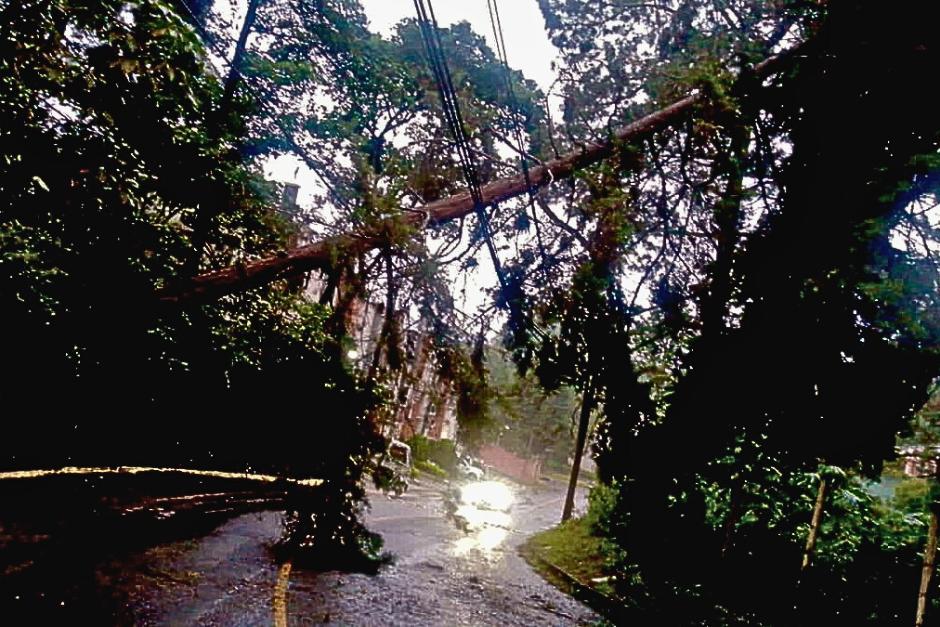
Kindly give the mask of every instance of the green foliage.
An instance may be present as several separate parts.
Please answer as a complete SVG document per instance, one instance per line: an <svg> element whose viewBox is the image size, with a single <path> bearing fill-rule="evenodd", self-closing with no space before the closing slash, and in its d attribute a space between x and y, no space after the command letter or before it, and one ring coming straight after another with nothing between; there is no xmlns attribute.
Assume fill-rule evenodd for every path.
<svg viewBox="0 0 940 627"><path fill-rule="evenodd" d="M408 473L400 472L398 468L393 467L386 464L381 464L372 469L370 474L375 488L386 493L391 492L400 495L404 493L408 487L408 480L414 478L416 472L413 467L409 472L411 476L407 476Z"/></svg>
<svg viewBox="0 0 940 627"><path fill-rule="evenodd" d="M563 387L553 392L546 392L531 373L520 375L506 354L491 348L491 357L488 363L489 384L493 391L493 397L490 401L490 412L492 420L485 433L486 439L522 456L529 457L537 456L543 459L547 468L564 471L573 452L574 444L572 419L579 405L575 391L569 387Z"/></svg>
<svg viewBox="0 0 940 627"><path fill-rule="evenodd" d="M895 487L892 502L893 506L900 511L925 511L930 504L931 488L929 481L921 478L905 478Z"/></svg>
<svg viewBox="0 0 940 627"><path fill-rule="evenodd" d="M451 383L456 393L456 406L458 423L462 440L472 446L476 445L483 430L489 422L488 399L492 391L487 384L482 347L478 347L472 355L468 355L464 347L436 334L436 354L438 366L438 372L442 379Z"/></svg>
<svg viewBox="0 0 940 627"><path fill-rule="evenodd" d="M407 442L411 448L418 469L426 470L418 465L418 462L424 462L430 473L439 476L455 475L458 460L456 452L456 445L454 441L445 439L437 440L432 440L420 435L416 435Z"/></svg>
<svg viewBox="0 0 940 627"><path fill-rule="evenodd" d="M212 303L171 310L156 303L153 290L197 270L226 266L279 250L289 238L284 221L273 216L271 189L249 156L254 149L244 134L252 103L241 95L232 103L222 103L222 86L199 36L169 3L156 0L142 2L35 0L3 4L0 13L5 29L0 39L0 299L5 325L4 376L0 389L5 418L0 468L141 465L271 471L284 476L330 478L315 500L299 492L292 508L318 546L341 552L365 538L356 515L363 494L359 484L362 463L381 444L367 417L378 396L344 367L327 330L328 311L304 301L282 282Z"/></svg>
<svg viewBox="0 0 940 627"><path fill-rule="evenodd" d="M436 478L441 479L446 479L451 475L440 466L432 461L426 460L420 460L415 463L415 468Z"/></svg>
<svg viewBox="0 0 940 627"><path fill-rule="evenodd" d="M587 524L603 536L608 568L647 624L768 624L816 607L810 622L891 624L910 603L924 522L918 499L934 500L934 488L908 483L888 506L863 492L861 476L874 477L938 372L937 224L915 202L936 197L940 131L930 98L899 98L937 67L936 6L908 1L888 12L866 2L671 0L667 3L539 0L550 34L560 51L563 128L549 136L540 91L514 73L517 102L503 90L504 68L466 23L441 31L473 149L486 156L480 178L492 181L503 167L494 137L523 123L530 152L579 147L694 89L705 95L685 122L610 150L610 158L539 197L532 213L491 211L519 253L507 266L510 289L497 304L532 302L509 326L522 377L510 379L491 358L488 377L512 392L500 396L488 382L484 329L472 340L455 310L451 268L473 269L481 229L437 224L433 237L402 247L414 229L402 220L376 234L390 245L384 264L390 364L408 335L393 313L417 311L433 345L433 367L455 394L462 438L475 444L490 428L516 424L510 446L527 452L563 439L561 406L542 413L544 403L580 391L601 413L594 444L604 487L595 491ZM228 101L200 36L167 2L32 0L0 4L0 309L4 312L4 371L0 396L7 417L0 467L135 463L259 469L333 479L317 494L318 512L298 493L291 522L297 544L330 554L379 547L356 516L362 465L381 444L368 417L379 403L382 384L362 381L343 364L347 316L379 266L371 255L333 245L335 309L303 302L283 280L206 305L158 309L152 290L196 272L236 264L281 250L293 233L271 210L273 188L260 177L257 159L290 152L321 177L326 189L316 221L334 229L373 229L388 217L463 189L414 21L404 21L388 41L371 33L359 2L270 0L261 4L256 34L265 49L248 52L243 86ZM831 485L814 564L802 577L797 570L821 473ZM753 81L748 65L803 38L812 43L769 80ZM450 471L454 452L416 441L416 457ZM932 444L931 423L924 414L913 434ZM554 397L533 390L530 369L546 390L565 390Z"/></svg>
<svg viewBox="0 0 940 627"><path fill-rule="evenodd" d="M606 138L613 123L626 123L649 111L648 103L670 104L694 87L705 96L687 123L655 134L636 145L646 174L604 171L582 175L564 197L593 232L569 284L542 316L550 335L535 358L543 381L551 387L573 376L583 382L611 376L600 398L605 414L594 443L602 477L609 486L594 497L595 526L610 542L605 546L625 595L642 607L641 624L891 624L910 612L917 575L917 552L925 531L923 514L886 506L863 491L860 476L876 477L911 415L922 405L938 366L935 322L936 268L928 250L938 240L936 227L914 219L924 244L898 244L902 226L936 194L935 157L940 134L929 108L897 100L898 89L937 59L930 32L918 25L936 12L914 2L889 15L866 3L774 3L683 0L662 5L546 0L539 2L564 63L565 130L579 137ZM831 487L814 564L798 585L799 565L815 500L820 462L852 469L843 476L831 465L826 471ZM746 68L789 38L812 40L793 64L757 86ZM640 297L649 288L652 313L642 316L615 289L626 284ZM691 224L706 224L706 250L689 237ZM879 119L876 134L857 133L862 119Z"/></svg>
<svg viewBox="0 0 940 627"><path fill-rule="evenodd" d="M616 482L593 489L587 521L596 534L605 539L600 546L605 559L605 572L615 574L613 581L618 594L628 602L631 619L648 621L662 615L685 624L778 624L781 617L791 615L801 625L825 616L851 624L869 621L873 624L894 624L896 614L911 605L911 595L918 573L918 555L926 534L927 520L923 509L887 507L869 494L858 477L827 473L831 486L813 567L796 589L799 557L805 541L819 477L816 472L785 476L771 471L754 484L746 509L737 517L733 549L723 556L717 549L726 536L729 507L729 490L716 484L700 482L696 490L700 496L684 495L672 505L687 514L697 498L709 504L704 520L711 530L709 536L699 536L696 541L709 537L712 550L698 555L707 562L693 567L711 574L706 583L689 587L665 586L649 568L643 568L614 540L630 527L620 504ZM689 568L694 566L685 560L668 568ZM756 579L751 586L742 576Z"/></svg>

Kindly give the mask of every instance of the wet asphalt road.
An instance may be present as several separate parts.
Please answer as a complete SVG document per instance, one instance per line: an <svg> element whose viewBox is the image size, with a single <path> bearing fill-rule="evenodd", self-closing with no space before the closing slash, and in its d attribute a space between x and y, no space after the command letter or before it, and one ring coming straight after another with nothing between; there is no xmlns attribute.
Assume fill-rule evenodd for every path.
<svg viewBox="0 0 940 627"><path fill-rule="evenodd" d="M486 510L463 531L446 517L441 487L414 485L401 500L372 493L372 508L367 517L370 528L382 534L396 561L374 576L342 573L314 573L276 564L267 548L280 534L280 516L274 513L247 514L233 519L206 537L160 546L101 569L98 579L122 590L121 622L145 625L290 625L327 624L346 625L527 625L574 625L594 623L597 615L547 583L518 556L516 549L528 535L556 523L563 503L563 487L555 484L536 490L514 488L514 502L506 514Z"/></svg>

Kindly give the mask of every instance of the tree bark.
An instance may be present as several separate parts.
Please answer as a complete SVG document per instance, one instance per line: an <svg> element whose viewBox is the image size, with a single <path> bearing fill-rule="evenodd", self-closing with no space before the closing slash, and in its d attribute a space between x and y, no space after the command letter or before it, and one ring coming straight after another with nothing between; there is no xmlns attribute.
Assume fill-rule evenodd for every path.
<svg viewBox="0 0 940 627"><path fill-rule="evenodd" d="M810 566L817 542L819 529L821 524L827 491L827 480L824 478L820 478L811 524L804 551L802 560L801 571L805 571Z"/></svg>
<svg viewBox="0 0 940 627"><path fill-rule="evenodd" d="M393 367L390 359L392 347L385 350L385 344L393 334L393 330L397 292L393 274L391 253L386 249L383 255L385 259L387 284L386 299L383 324L373 352L372 360L368 373L368 379L373 380L378 370L381 362L381 358L384 350L386 355L386 366ZM392 337L393 341L397 341L397 337Z"/></svg>
<svg viewBox="0 0 940 627"><path fill-rule="evenodd" d="M420 209L389 218L370 228L357 232L338 235L254 261L172 282L156 290L155 297L163 303L210 302L228 294L244 291L281 279L317 269L328 269L340 255L357 255L388 244L388 234L405 226L418 230L465 216L474 211L474 202L468 191L426 205ZM529 170L529 181L534 188L546 186L555 180L569 177L575 172L610 156L625 142L631 142L666 128L684 118L705 96L700 91L637 120L622 128L607 142L586 144L581 148ZM521 174L492 182L481 187L483 205L488 206L530 192L525 176ZM770 76L783 68L789 60L801 52L803 45L790 51L771 57L754 67L753 74L759 78Z"/></svg>
<svg viewBox="0 0 940 627"><path fill-rule="evenodd" d="M562 515L562 522L569 520L573 511L575 494L580 471L581 461L584 451L590 418L590 414L594 404L594 384L593 379L589 379L583 396L579 421L574 458L571 471L567 493Z"/></svg>
<svg viewBox="0 0 940 627"><path fill-rule="evenodd" d="M938 538L938 509L935 504L931 509L931 516L926 547L925 548L921 579L918 597L915 627L924 627L927 606L929 602L930 583L934 572Z"/></svg>
<svg viewBox="0 0 940 627"><path fill-rule="evenodd" d="M247 41L256 20L257 10L261 0L249 0L249 3L226 79L223 86L223 94L217 109L209 115L209 126L208 131L210 139L219 139L225 131L235 93L241 75L240 73L246 51ZM203 251L207 243L212 222L222 210L217 205L221 179L210 180L205 182L202 201L197 211L192 238L192 258L188 266L187 274L191 276L196 274L202 261Z"/></svg>
<svg viewBox="0 0 940 627"><path fill-rule="evenodd" d="M253 27L260 2L260 0L249 0L245 18L237 41L236 47L226 80L224 84L223 96L220 108L220 116L226 116L230 106L241 75L241 70L247 46L247 39Z"/></svg>
<svg viewBox="0 0 940 627"><path fill-rule="evenodd" d="M730 123L731 147L728 155L722 159L723 163L719 167L728 177L727 185L721 198L714 209L717 246L715 258L709 269L711 281L707 292L701 303L702 335L708 342L725 332L725 319L730 309L733 287L733 266L736 252L740 239L740 229L745 172L742 163L747 156L751 133L744 120L736 119Z"/></svg>

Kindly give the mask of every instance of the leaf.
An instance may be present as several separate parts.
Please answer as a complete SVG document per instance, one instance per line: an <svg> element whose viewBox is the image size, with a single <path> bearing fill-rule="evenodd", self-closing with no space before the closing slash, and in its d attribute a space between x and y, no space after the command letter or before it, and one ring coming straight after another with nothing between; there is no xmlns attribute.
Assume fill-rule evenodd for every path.
<svg viewBox="0 0 940 627"><path fill-rule="evenodd" d="M139 63L136 59L122 58L110 64L113 67L119 67L124 73L129 74L136 72L139 67Z"/></svg>

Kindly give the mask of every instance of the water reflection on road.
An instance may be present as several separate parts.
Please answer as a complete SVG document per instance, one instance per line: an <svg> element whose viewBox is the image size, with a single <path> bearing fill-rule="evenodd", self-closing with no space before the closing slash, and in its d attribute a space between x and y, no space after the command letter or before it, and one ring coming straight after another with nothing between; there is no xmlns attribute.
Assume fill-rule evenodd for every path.
<svg viewBox="0 0 940 627"><path fill-rule="evenodd" d="M467 535L458 539L454 546L454 553L459 556L478 553L489 559L496 557L496 551L502 546L512 529L513 522L510 510L516 499L513 489L507 484L497 481L475 481L461 486L453 504L453 517L458 526L464 530Z"/></svg>

